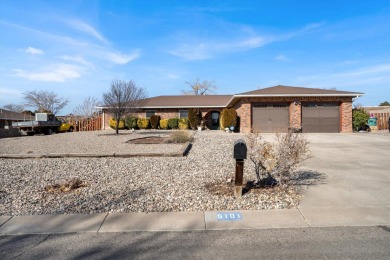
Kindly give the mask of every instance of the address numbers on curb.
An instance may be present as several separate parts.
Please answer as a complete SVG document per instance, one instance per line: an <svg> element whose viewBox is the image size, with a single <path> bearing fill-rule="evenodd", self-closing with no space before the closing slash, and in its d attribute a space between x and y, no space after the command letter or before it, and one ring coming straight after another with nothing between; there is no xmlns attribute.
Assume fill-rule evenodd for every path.
<svg viewBox="0 0 390 260"><path fill-rule="evenodd" d="M217 215L217 220L220 221L241 221L242 219L242 214L238 212L218 212Z"/></svg>

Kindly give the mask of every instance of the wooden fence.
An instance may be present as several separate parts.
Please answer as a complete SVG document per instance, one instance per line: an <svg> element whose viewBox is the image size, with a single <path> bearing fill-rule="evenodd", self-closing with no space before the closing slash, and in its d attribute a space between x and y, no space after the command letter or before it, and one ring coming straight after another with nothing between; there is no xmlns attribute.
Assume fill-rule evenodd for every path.
<svg viewBox="0 0 390 260"><path fill-rule="evenodd" d="M102 116L97 116L99 117L89 118L70 118L66 120L69 123L75 126L75 131L98 131L102 130Z"/></svg>
<svg viewBox="0 0 390 260"><path fill-rule="evenodd" d="M374 115L372 116L377 117L377 122L378 130L385 130L389 129L388 121L390 116L390 113L370 113L370 115Z"/></svg>

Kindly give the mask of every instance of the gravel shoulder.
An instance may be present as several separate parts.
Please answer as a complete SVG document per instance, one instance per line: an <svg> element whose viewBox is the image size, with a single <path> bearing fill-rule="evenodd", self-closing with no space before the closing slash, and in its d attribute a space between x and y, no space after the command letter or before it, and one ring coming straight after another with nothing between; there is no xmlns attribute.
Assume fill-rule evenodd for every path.
<svg viewBox="0 0 390 260"><path fill-rule="evenodd" d="M231 195L212 193L206 186L225 183L234 176L235 164L232 154L233 142L245 136L238 134L230 134L218 131L195 132L193 147L187 157L171 157L104 158L68 158L14 159L0 159L0 215L68 214L77 213L190 211L269 209L297 207L300 198L294 191L280 192L265 191L261 192L248 192L241 198L236 199ZM182 145L142 145L125 143L128 139L154 134L166 135L170 132L151 131L123 134L116 136L107 131L68 133L49 136L40 136L0 139L1 148L0 153L28 153L34 146L34 152L49 153L92 152L117 152L164 151L182 147ZM49 193L44 190L48 185L59 184L74 178L79 178L86 186L68 192L60 193ZM245 165L244 178L254 181L255 177L251 164L248 160Z"/></svg>

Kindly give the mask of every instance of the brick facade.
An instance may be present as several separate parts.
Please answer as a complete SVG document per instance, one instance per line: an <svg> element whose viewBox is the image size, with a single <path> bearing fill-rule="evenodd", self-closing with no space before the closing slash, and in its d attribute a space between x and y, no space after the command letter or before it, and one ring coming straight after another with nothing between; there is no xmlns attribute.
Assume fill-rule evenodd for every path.
<svg viewBox="0 0 390 260"><path fill-rule="evenodd" d="M236 110L237 114L239 118L239 122L240 132L242 132L247 133L251 131L251 124L252 112L251 105L249 99L245 98L240 100L236 103L234 107Z"/></svg>
<svg viewBox="0 0 390 260"><path fill-rule="evenodd" d="M155 111L155 114L160 116L161 119L178 118L180 117L180 110L188 110L190 109L186 109L182 108L184 109L146 109L142 111L134 113L133 116L134 116L138 118L145 118L146 116L146 111ZM223 108L201 108L202 116L204 119L204 123L206 128L209 128L209 125L211 121L211 112L218 111L216 112L221 112ZM105 112L104 121L104 129L106 129L110 128L109 125L109 120L113 117Z"/></svg>
<svg viewBox="0 0 390 260"><path fill-rule="evenodd" d="M261 103L284 103L289 105L289 123L291 128L302 128L302 102L337 102L340 106L340 132L345 133L349 133L353 131L352 126L352 97L245 97L238 100L233 106L236 110L239 118L239 127L240 132L247 133L251 131L252 127L252 104ZM146 110L154 110L156 115L159 115L162 119L179 118L179 110L189 110L187 109L175 109L146 109L141 112L134 113L134 116L141 118L145 118L146 114ZM202 115L205 119L205 124L206 128L209 128L211 112L216 111L221 112L223 108L201 108ZM105 113L104 120L104 127L109 128L108 122L111 117L109 114Z"/></svg>
<svg viewBox="0 0 390 260"><path fill-rule="evenodd" d="M233 107L236 109L237 113L240 118L240 131L246 133L250 132L252 127L252 104L259 103L287 103L289 106L290 120L289 118L290 127L293 128L297 128L297 129L302 127L302 102L338 102L340 105L340 132L347 133L352 131L352 97L250 97L240 99Z"/></svg>

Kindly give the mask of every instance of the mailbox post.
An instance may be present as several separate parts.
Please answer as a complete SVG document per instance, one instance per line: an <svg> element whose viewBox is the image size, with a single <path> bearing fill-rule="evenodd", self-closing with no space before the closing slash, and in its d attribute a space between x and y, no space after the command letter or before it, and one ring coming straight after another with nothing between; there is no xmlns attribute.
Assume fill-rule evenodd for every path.
<svg viewBox="0 0 390 260"><path fill-rule="evenodd" d="M247 147L245 141L241 139L235 141L234 145L233 156L236 161L235 182L235 184L234 193L236 197L241 197L242 195L243 176L244 164L244 160L247 159Z"/></svg>

